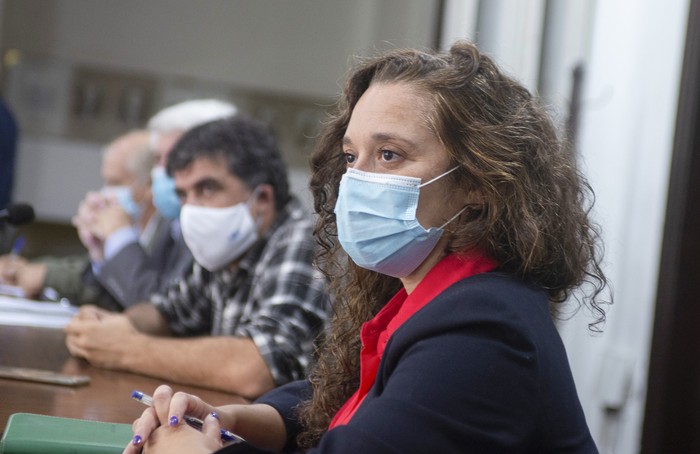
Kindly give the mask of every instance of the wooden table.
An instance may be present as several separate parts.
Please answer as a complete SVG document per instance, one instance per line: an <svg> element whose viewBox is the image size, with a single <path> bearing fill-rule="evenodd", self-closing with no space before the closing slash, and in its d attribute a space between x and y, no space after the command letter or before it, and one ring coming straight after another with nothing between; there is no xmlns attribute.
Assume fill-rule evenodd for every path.
<svg viewBox="0 0 700 454"><path fill-rule="evenodd" d="M92 379L88 385L72 387L6 379L0 379L0 433L4 430L7 419L13 413L22 412L123 423L130 423L142 413L145 407L129 397L134 389L150 394L164 381L130 373L106 370L92 367L85 361L71 357L64 343L64 332L59 329L0 325L0 365L41 369L73 374L87 375ZM171 385L177 391L185 391L199 396L209 403L216 405L246 402L243 398L229 394L189 386Z"/></svg>

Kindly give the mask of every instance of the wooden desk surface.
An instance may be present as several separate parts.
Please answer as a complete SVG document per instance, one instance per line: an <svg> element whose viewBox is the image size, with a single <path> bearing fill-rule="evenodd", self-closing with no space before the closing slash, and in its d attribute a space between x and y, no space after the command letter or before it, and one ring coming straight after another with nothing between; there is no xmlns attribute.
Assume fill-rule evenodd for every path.
<svg viewBox="0 0 700 454"><path fill-rule="evenodd" d="M85 361L71 357L64 343L64 334L62 330L56 329L0 325L0 365L41 369L73 374L87 375L92 379L88 385L72 387L6 379L0 379L0 434L3 430L10 414L22 412L123 423L130 423L142 413L145 407L129 397L134 389L150 394L163 381L135 374L94 368ZM242 398L228 394L189 386L172 385L173 389L198 395L206 401L215 405L245 402Z"/></svg>

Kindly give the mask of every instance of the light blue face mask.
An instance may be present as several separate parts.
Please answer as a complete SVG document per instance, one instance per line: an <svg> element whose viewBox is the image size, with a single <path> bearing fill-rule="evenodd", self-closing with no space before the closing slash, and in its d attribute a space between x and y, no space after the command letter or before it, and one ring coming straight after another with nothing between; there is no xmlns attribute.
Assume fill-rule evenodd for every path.
<svg viewBox="0 0 700 454"><path fill-rule="evenodd" d="M161 166L157 166L152 169L151 174L152 184L151 184L153 203L156 208L163 217L170 220L178 218L181 206L175 190L175 184L173 179L167 175L165 168Z"/></svg>
<svg viewBox="0 0 700 454"><path fill-rule="evenodd" d="M458 168L454 168L423 184L419 178L396 175L365 172L349 168L341 180L335 210L339 240L343 248L358 266L387 275L395 277L405 277L412 273L426 258L433 249L443 233L443 228L466 209L465 207L440 227L422 228L416 217L420 188L438 180Z"/></svg>
<svg viewBox="0 0 700 454"><path fill-rule="evenodd" d="M139 220L142 212L142 207L134 201L131 188L128 186L107 186L102 189L103 193L115 198L120 205L131 218L134 222Z"/></svg>

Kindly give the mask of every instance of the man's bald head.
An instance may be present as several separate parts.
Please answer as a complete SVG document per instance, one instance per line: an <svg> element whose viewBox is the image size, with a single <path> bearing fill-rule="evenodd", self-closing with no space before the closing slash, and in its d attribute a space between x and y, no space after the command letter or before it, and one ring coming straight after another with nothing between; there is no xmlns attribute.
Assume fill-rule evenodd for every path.
<svg viewBox="0 0 700 454"><path fill-rule="evenodd" d="M147 181L153 162L153 156L149 148L150 133L145 130L134 130L120 136L106 146L103 155L101 173L105 186L123 186L130 185L136 180Z"/></svg>

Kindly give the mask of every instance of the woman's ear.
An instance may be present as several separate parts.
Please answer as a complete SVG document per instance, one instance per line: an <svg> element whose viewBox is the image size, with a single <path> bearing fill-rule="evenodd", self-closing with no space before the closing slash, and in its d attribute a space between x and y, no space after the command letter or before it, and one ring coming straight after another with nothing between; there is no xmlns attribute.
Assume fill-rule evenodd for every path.
<svg viewBox="0 0 700 454"><path fill-rule="evenodd" d="M474 206L472 207L476 208L482 208L488 202L487 198L482 191L478 190L472 190L467 193L465 200L467 201L466 205Z"/></svg>

